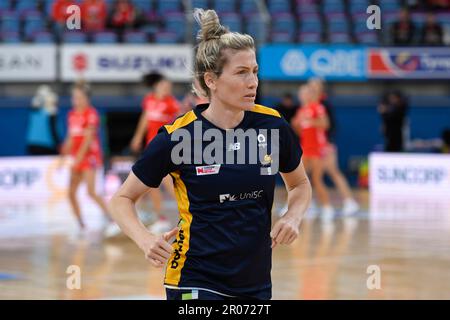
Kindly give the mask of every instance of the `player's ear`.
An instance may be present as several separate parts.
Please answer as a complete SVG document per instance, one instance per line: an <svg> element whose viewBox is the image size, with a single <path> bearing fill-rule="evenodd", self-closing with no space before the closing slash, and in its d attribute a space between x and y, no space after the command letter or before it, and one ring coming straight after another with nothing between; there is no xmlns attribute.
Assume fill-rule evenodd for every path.
<svg viewBox="0 0 450 320"><path fill-rule="evenodd" d="M210 90L211 91L215 91L216 89L216 82L217 76L212 72L205 72L204 76L204 80L206 85Z"/></svg>

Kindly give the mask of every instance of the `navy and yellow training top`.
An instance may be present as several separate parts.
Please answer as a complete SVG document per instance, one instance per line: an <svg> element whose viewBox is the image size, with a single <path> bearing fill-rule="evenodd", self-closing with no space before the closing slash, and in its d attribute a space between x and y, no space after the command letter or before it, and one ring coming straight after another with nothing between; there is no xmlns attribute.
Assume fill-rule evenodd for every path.
<svg viewBox="0 0 450 320"><path fill-rule="evenodd" d="M231 130L220 129L203 117L201 113L207 108L208 104L198 106L177 119L172 124L161 127L156 137L151 141L138 161L134 164L132 171L145 184L150 187L158 187L162 179L168 174L172 176L180 215L179 232L173 244L174 251L167 264L165 278L166 287L205 289L225 295L259 299L271 299L271 211L273 202L276 172L292 172L300 163L302 153L298 140L289 125L276 110L256 104L251 111L245 111L243 121L231 131L257 132L253 135L249 134L244 143L237 137L231 142L224 138L222 144L210 136L219 133L224 137ZM204 154L217 156L222 153L224 157L216 157L213 164ZM180 148L180 141L189 141L190 148ZM219 143L215 152L211 152L211 142ZM255 162L253 158L255 152L262 155ZM235 154L234 161L230 161L226 156ZM239 153L244 156L239 163ZM180 163L180 156L185 160Z"/></svg>

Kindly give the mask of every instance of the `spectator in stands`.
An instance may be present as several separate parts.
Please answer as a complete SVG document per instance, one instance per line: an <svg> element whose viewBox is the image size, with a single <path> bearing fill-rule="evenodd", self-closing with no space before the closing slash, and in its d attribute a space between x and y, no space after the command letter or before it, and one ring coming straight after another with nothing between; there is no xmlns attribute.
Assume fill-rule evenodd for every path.
<svg viewBox="0 0 450 320"><path fill-rule="evenodd" d="M385 152L399 152L403 151L403 131L408 108L408 103L406 98L400 91L390 91L384 95L378 109L382 119L383 124L382 127L383 134L385 138Z"/></svg>
<svg viewBox="0 0 450 320"><path fill-rule="evenodd" d="M392 26L391 33L391 38L394 45L409 45L413 43L413 40L416 29L415 25L412 21L408 9L404 8L400 11L399 20L395 22Z"/></svg>
<svg viewBox="0 0 450 320"><path fill-rule="evenodd" d="M440 24L437 23L434 14L430 12L427 14L426 21L422 29L421 34L421 39L420 44L427 46L443 46L443 30Z"/></svg>
<svg viewBox="0 0 450 320"><path fill-rule="evenodd" d="M289 93L285 93L282 98L281 102L280 103L276 108L285 119L288 123L290 123L292 118L294 117L297 111L298 107L299 106L295 104L293 95Z"/></svg>
<svg viewBox="0 0 450 320"><path fill-rule="evenodd" d="M60 142L57 132L57 108L58 96L52 91L50 87L46 85L41 85L32 100L32 107L29 118L27 137L27 153L30 155L54 155L58 154L58 149Z"/></svg>
<svg viewBox="0 0 450 320"><path fill-rule="evenodd" d="M55 0L52 6L52 10L51 15L53 21L60 25L65 26L67 19L70 16L67 12L67 8L77 3L73 0Z"/></svg>
<svg viewBox="0 0 450 320"><path fill-rule="evenodd" d="M67 12L67 8L73 5L76 5L76 2L73 0L55 0L53 3L52 7L51 16L52 19L55 23L55 27L54 31L57 38L60 39L62 32L68 29L66 27L66 22L69 15Z"/></svg>
<svg viewBox="0 0 450 320"><path fill-rule="evenodd" d="M109 18L109 23L108 23L110 27L118 32L120 38L122 38L124 31L135 28L136 16L136 11L134 5L128 0L116 0L110 13Z"/></svg>
<svg viewBox="0 0 450 320"><path fill-rule="evenodd" d="M104 0L84 0L81 4L82 26L83 30L87 32L96 32L103 31L105 27L106 23L107 15L107 6Z"/></svg>
<svg viewBox="0 0 450 320"><path fill-rule="evenodd" d="M450 0L427 0L427 4L433 9L437 9L439 10L446 9L450 9Z"/></svg>

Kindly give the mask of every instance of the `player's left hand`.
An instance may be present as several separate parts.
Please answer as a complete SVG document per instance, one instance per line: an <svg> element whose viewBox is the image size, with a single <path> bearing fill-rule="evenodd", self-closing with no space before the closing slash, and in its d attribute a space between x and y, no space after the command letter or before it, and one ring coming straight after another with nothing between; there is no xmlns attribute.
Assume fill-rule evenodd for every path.
<svg viewBox="0 0 450 320"><path fill-rule="evenodd" d="M299 236L299 231L300 221L296 219L289 216L287 211L285 215L276 222L270 234L272 240L272 244L271 248L275 248L276 244L290 244Z"/></svg>

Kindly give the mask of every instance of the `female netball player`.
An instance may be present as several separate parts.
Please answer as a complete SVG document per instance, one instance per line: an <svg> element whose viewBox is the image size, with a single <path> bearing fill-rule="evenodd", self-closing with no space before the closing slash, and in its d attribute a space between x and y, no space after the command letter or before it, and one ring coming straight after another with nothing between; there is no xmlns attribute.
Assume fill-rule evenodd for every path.
<svg viewBox="0 0 450 320"><path fill-rule="evenodd" d="M183 115L170 125L165 125L147 147L141 158L135 163L129 176L117 193L112 197L113 217L125 233L136 242L152 265L156 267L166 266L165 281L167 299L197 298L202 299L227 299L242 298L271 299L271 253L277 244L290 244L298 237L300 223L311 199L311 188L301 161L302 151L289 125L276 110L254 103L258 84L256 55L254 41L250 36L229 31L221 25L215 11L196 9L194 15L201 27L195 61L195 76L210 103L201 105ZM151 233L141 224L136 215L135 202L150 187L156 187L168 173L174 181L180 218L178 227L158 237ZM237 156L244 154L243 162L227 161L216 157L211 165L202 156L200 161L192 161L198 155L193 148L186 148L182 156L188 160L179 162L177 156L180 141L175 136L195 134L200 129L202 136L215 134L218 142L216 152ZM276 174L280 170L288 192L288 212L271 227L271 216ZM223 143L224 136L235 133L238 140L242 133L249 133L249 139L254 143ZM211 146L211 138L192 142L201 145L202 154L207 154ZM247 161L255 151L265 155L256 162ZM174 235L177 240L169 242Z"/></svg>
<svg viewBox="0 0 450 320"><path fill-rule="evenodd" d="M79 82L72 88L72 103L73 109L69 112L68 119L68 132L67 137L62 148L62 156L70 155L71 159L71 167L69 191L69 198L71 206L81 229L86 227L81 215L79 203L76 196L79 185L84 180L87 185L87 190L89 195L101 208L107 219L109 219L108 209L102 197L96 193L95 180L96 171L102 164L102 155L98 136L99 122L99 116L95 108L91 106L88 95L89 88L85 83Z"/></svg>
<svg viewBox="0 0 450 320"><path fill-rule="evenodd" d="M151 73L144 77L145 84L153 90L145 96L142 107L143 111L135 133L131 142L131 149L135 152L139 152L142 147L143 136L146 135L146 145L155 137L160 127L173 121L180 112L180 107L177 101L172 95L172 86L171 82L160 74L156 73ZM169 221L162 213L162 194L160 190L151 188L149 192L153 205L154 211L158 219L149 229L154 233L162 233L170 230L171 225ZM163 184L166 190L172 198L175 198L172 180L168 177L163 180Z"/></svg>
<svg viewBox="0 0 450 320"><path fill-rule="evenodd" d="M302 104L295 117L292 121L292 125L295 129L300 137L300 142L303 152L303 161L306 171L310 174L313 187L317 193L317 198L319 203L322 207L321 215L324 220L330 220L334 215L334 210L330 203L328 192L323 180L324 167L322 158L327 145L326 130L329 126L329 121L324 108L316 99L312 89L309 85L304 85L299 88L299 99Z"/></svg>
<svg viewBox="0 0 450 320"><path fill-rule="evenodd" d="M351 190L345 177L340 170L337 161L337 148L334 142L335 123L331 107L326 98L324 84L323 80L316 78L308 80L308 83L311 87L315 96L315 100L320 102L325 108L330 124L328 129L326 132L328 143L324 150L323 161L324 172L329 176L337 188L343 200L342 214L346 216L356 213L359 209L359 205L354 199Z"/></svg>

